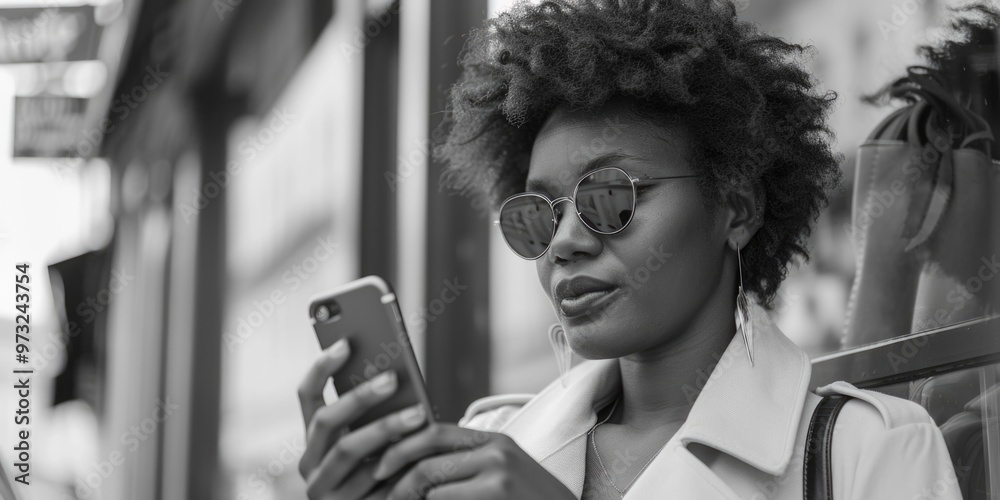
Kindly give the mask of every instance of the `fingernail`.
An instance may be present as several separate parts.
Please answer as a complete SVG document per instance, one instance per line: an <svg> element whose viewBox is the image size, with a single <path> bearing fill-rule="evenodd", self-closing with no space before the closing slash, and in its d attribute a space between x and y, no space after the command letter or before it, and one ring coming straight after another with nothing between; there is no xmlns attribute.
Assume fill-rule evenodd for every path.
<svg viewBox="0 0 1000 500"><path fill-rule="evenodd" d="M395 389L396 381L396 376L395 372L390 370L382 373L372 379L371 384L372 389L375 393L383 395L390 394Z"/></svg>
<svg viewBox="0 0 1000 500"><path fill-rule="evenodd" d="M408 428L416 426L423 422L425 413L422 404L420 404L407 408L401 412L400 417L401 422Z"/></svg>
<svg viewBox="0 0 1000 500"><path fill-rule="evenodd" d="M340 359L347 355L349 351L349 346L346 338L341 338L329 347L326 350L327 355L332 358L336 359Z"/></svg>

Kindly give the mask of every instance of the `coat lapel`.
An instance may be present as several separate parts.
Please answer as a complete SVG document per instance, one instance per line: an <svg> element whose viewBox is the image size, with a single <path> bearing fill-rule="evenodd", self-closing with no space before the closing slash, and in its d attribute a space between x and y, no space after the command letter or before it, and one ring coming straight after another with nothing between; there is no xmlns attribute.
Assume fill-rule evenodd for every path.
<svg viewBox="0 0 1000 500"><path fill-rule="evenodd" d="M558 380L546 387L537 397L530 401L499 430L513 438L520 447L559 479L579 498L582 493L585 468L586 444L586 433L596 422L596 409L615 397L620 389L620 373L617 359L585 361L569 371L566 387Z"/></svg>
<svg viewBox="0 0 1000 500"><path fill-rule="evenodd" d="M755 306L753 313L755 337L754 366L749 365L743 340L735 337L717 364L678 435L685 445L695 442L717 449L772 475L783 474L791 458L811 376L811 364L808 356L776 327L765 310Z"/></svg>
<svg viewBox="0 0 1000 500"><path fill-rule="evenodd" d="M774 325L767 311L755 306L753 311L754 329L754 366L750 366L742 338L736 335L715 365L708 380L699 394L686 421L627 493L626 499L648 498L655 492L670 491L676 493L677 498L746 498L747 493L733 490L746 482L750 469L744 478L722 477L689 450L688 444L697 443L730 456L771 476L782 476L793 458L811 375L811 364L808 356Z"/></svg>
<svg viewBox="0 0 1000 500"><path fill-rule="evenodd" d="M664 492L670 492L670 498L693 499L713 499L744 500L743 496L738 494L721 478L676 440L672 438L665 448L640 476L626 493L624 500L638 500L664 497Z"/></svg>
<svg viewBox="0 0 1000 500"><path fill-rule="evenodd" d="M735 335L726 350L710 365L711 374L702 388L693 388L695 400L687 420L630 488L625 498L650 498L665 491L676 493L678 498L738 498L726 481L689 451L687 444L698 443L730 455L770 475L783 475L791 460L811 374L809 357L778 330L765 310L754 305L754 367L749 366L743 339ZM612 400L621 388L618 359L583 361L569 372L566 387L558 379L544 389L499 429L560 480L579 498L583 489L587 440L586 434L596 421L596 409Z"/></svg>

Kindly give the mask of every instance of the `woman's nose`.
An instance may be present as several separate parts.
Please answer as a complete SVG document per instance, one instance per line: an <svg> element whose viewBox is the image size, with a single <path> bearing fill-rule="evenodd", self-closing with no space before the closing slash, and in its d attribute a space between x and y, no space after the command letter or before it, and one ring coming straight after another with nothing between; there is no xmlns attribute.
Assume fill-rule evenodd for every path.
<svg viewBox="0 0 1000 500"><path fill-rule="evenodd" d="M589 229L578 216L571 200L564 198L553 202L556 221L556 229L550 244L548 255L549 260L554 263L559 263L592 257L601 251L602 245L599 235ZM563 205L564 201L570 203Z"/></svg>

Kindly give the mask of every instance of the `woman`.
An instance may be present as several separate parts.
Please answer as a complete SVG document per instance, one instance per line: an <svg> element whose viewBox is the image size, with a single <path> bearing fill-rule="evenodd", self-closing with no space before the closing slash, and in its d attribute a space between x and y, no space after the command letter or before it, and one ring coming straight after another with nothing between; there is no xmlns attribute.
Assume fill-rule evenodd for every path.
<svg viewBox="0 0 1000 500"><path fill-rule="evenodd" d="M420 408L408 409L346 434L341 429L396 388L392 373L376 378L325 406L321 387L350 354L342 343L316 362L300 388L309 444L299 466L312 498L555 499L604 498L801 498L805 434L819 396L811 392L809 358L769 322L767 313L792 258L806 256L804 242L840 171L824 124L833 96L815 93L813 80L792 58L805 49L764 35L736 20L733 6L703 2L559 0L520 6L492 20L469 40L462 81L453 88L447 138L436 151L449 162L452 187L485 189L499 209L500 229L514 253L536 262L539 280L553 303L570 348L585 360L521 406L476 402L460 425L441 423L426 426ZM817 392L853 395L841 412L833 438L833 496L837 498L958 498L952 467L938 428L919 405L838 382Z"/></svg>

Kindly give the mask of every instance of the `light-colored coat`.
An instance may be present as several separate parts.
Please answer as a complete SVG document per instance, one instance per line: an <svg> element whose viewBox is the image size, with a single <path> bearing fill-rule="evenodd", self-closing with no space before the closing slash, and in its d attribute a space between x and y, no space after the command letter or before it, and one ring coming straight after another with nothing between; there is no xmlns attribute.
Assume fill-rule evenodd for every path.
<svg viewBox="0 0 1000 500"><path fill-rule="evenodd" d="M802 472L805 437L812 412L822 395L837 393L854 396L842 409L835 428L832 447L833 497L839 500L941 499L961 500L956 476L940 431L924 409L916 403L838 382L810 391L811 363L806 354L779 331L762 308L754 307L754 367L749 364L741 335L734 337L702 388L688 388L695 399L687 420L625 494L625 499L803 499ZM595 409L615 398L621 385L618 359L583 361L569 372L566 387L557 379L536 395L500 395L474 402L459 424L470 428L503 433L512 437L516 443L580 498L583 489L588 430L596 423ZM687 445L701 443L697 457Z"/></svg>

